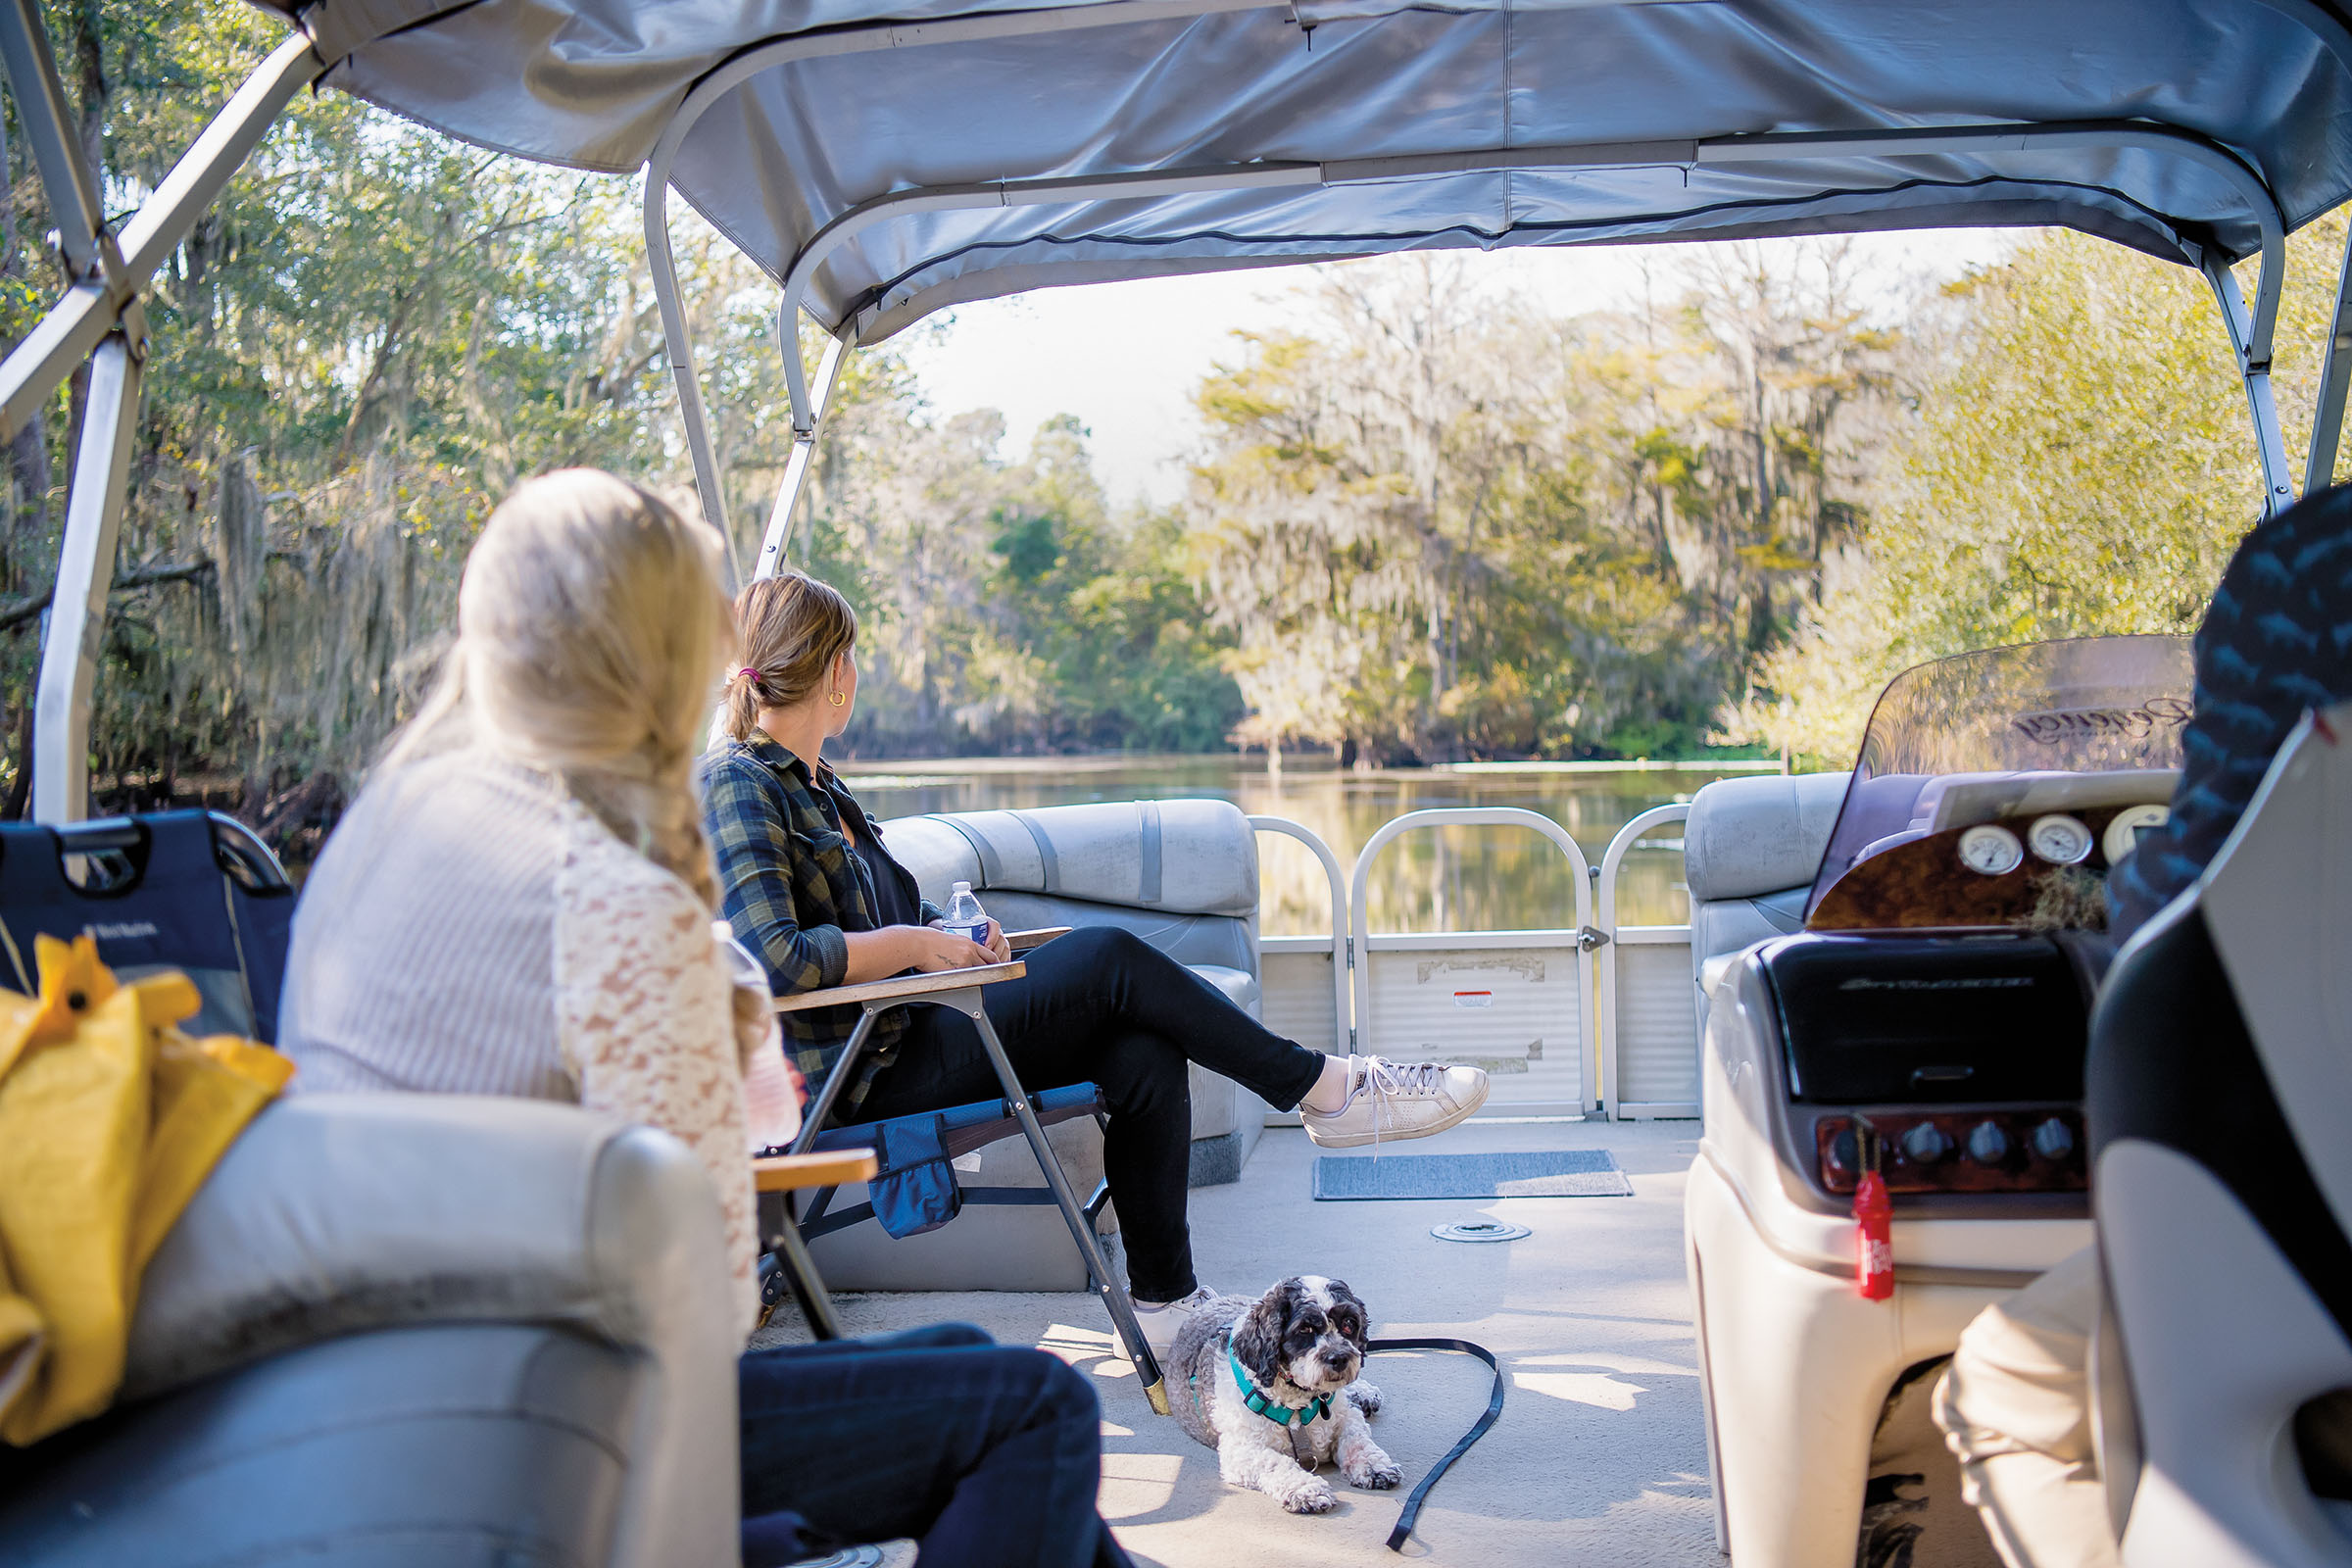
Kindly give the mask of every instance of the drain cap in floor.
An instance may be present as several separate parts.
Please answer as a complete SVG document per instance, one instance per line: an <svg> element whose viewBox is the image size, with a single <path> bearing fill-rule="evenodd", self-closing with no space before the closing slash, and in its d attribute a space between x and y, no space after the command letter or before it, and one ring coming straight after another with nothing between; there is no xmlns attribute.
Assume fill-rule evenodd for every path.
<svg viewBox="0 0 2352 1568"><path fill-rule="evenodd" d="M1431 1234L1439 1240L1467 1243L1487 1243L1511 1241L1529 1237L1533 1233L1525 1226L1497 1220L1480 1219L1446 1223L1434 1227Z"/></svg>

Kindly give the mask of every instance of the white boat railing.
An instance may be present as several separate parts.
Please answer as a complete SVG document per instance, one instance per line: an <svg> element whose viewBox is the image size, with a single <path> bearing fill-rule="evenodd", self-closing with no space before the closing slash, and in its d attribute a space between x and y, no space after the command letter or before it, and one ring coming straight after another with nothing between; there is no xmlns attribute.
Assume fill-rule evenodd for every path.
<svg viewBox="0 0 2352 1568"><path fill-rule="evenodd" d="M1618 882L1630 853L1680 845L1644 841L1655 829L1685 820L1690 807L1673 803L1642 812L1617 833L1594 868L1561 823L1520 808L1434 808L1403 813L1377 830L1356 858L1343 908L1340 859L1313 830L1284 817L1251 816L1252 828L1302 842L1324 869L1334 916L1330 933L1260 937L1262 1006L1268 1026L1313 1049L1482 1062L1497 1079L1484 1115L1605 1115L1613 1119L1687 1117L1698 1114L1696 1033L1687 925L1619 926ZM1575 872L1574 924L1533 930L1375 933L1369 930L1368 876L1377 856L1407 832L1451 826L1504 826L1534 831L1555 845Z"/></svg>
<svg viewBox="0 0 2352 1568"><path fill-rule="evenodd" d="M1682 848L1643 842L1650 830L1687 819L1690 807L1679 802L1654 808L1631 819L1612 839L1599 864L1599 928L1610 938L1599 971L1595 1004L1599 1026L1602 1109L1611 1120L1698 1116L1698 1060L1690 925L1625 926L1618 923L1618 880L1628 854L1640 848Z"/></svg>
<svg viewBox="0 0 2352 1568"><path fill-rule="evenodd" d="M1331 930L1326 934L1259 938L1261 1005L1266 1025L1308 1048L1330 1054L1347 1054L1356 1046L1349 990L1355 953L1352 928L1342 923L1346 903L1344 875L1335 853L1313 830L1289 818L1253 814L1247 819L1257 833L1285 836L1303 844L1313 853L1325 872L1330 895ZM1328 1012L1313 1001L1320 989L1333 999Z"/></svg>
<svg viewBox="0 0 2352 1568"><path fill-rule="evenodd" d="M1386 823L1370 837L1354 863L1349 896L1349 922L1355 941L1354 1011L1358 1050L1409 1059L1448 1059L1485 1065L1496 1083L1486 1115L1579 1115L1594 1109L1590 1010L1593 975L1591 879L1582 850L1557 820L1522 808L1451 808L1409 811ZM1367 923L1370 867L1386 848L1406 833L1452 826L1512 826L1535 832L1554 845L1574 869L1574 925L1532 930L1374 933Z"/></svg>

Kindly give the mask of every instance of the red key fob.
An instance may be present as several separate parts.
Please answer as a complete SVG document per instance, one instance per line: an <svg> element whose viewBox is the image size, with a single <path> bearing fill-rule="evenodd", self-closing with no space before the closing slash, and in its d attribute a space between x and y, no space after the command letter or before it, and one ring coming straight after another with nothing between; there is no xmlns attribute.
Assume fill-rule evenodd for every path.
<svg viewBox="0 0 2352 1568"><path fill-rule="evenodd" d="M1891 1242L1891 1202L1880 1170L1880 1143L1874 1129L1857 1119L1857 1139L1864 1168L1852 1203L1856 1227L1856 1280L1858 1292L1866 1299L1883 1300L1891 1297L1894 1281Z"/></svg>

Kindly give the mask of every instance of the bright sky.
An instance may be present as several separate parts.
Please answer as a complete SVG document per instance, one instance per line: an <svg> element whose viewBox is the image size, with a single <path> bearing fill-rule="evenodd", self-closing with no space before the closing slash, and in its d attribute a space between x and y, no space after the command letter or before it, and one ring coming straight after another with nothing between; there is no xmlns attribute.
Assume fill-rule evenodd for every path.
<svg viewBox="0 0 2352 1568"><path fill-rule="evenodd" d="M908 360L940 417L991 406L1006 416L1005 457L1018 458L1038 425L1057 414L1074 414L1090 429L1096 466L1114 504L1142 497L1164 504L1183 494L1185 457L1200 437L1190 394L1216 363L1240 358L1234 331L1278 326L1300 313L1298 290L1314 269L1298 267L1056 289L957 308L938 331L915 329L905 340ZM1497 281L1564 316L1617 305L1640 295L1646 262L1662 294L1675 293L1674 272L1693 246L1686 245L1515 251L1471 258ZM1864 235L1854 241L1854 256L1889 291L1993 261L2017 238L2016 231L1961 230Z"/></svg>

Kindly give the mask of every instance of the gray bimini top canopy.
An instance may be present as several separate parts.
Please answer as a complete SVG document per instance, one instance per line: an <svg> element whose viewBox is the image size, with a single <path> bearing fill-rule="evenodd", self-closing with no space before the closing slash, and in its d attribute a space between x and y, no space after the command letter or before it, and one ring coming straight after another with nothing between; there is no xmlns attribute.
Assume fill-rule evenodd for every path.
<svg viewBox="0 0 2352 1568"><path fill-rule="evenodd" d="M2268 377L2287 231L2352 197L2352 33L2338 0L258 0L297 27L138 213L111 233L74 153L36 0L0 0L0 42L78 283L0 370L0 439L81 360L120 336L136 365L141 291L295 90L318 80L465 140L540 161L645 176L649 253L706 511L725 518L670 256L666 203L673 187L779 282L787 326L805 311L833 337L812 386L784 331L796 439L759 564L773 570L843 348L880 340L945 306L1042 287L1429 248L1586 244L1970 225L2064 225L2199 270L2217 294L2248 394L2268 506L2293 498ZM2337 314L2308 474L2331 474L2352 334L2340 290ZM2261 282L2249 310L2228 268L2259 254Z"/></svg>
<svg viewBox="0 0 2352 1568"><path fill-rule="evenodd" d="M1392 0L1104 0L1034 11L844 0L322 0L308 24L336 59L325 81L454 136L538 160L616 172L653 167L829 328L869 344L946 305L1044 286L1437 246L1541 245L1959 225L2064 224L2191 267L2240 258L2352 196L2352 30L2319 5L2269 0L1739 0L1735 3L1396 5Z"/></svg>
<svg viewBox="0 0 2352 1568"><path fill-rule="evenodd" d="M1030 9L931 0L322 0L300 12L333 85L483 147L598 171L647 170L658 284L668 270L662 206L670 185L782 284L786 316L803 309L844 343L871 344L946 306L1041 287L1425 248L1551 245L1977 225L2063 224L2202 270L2223 290L2243 369L2267 371L2284 233L2352 196L2352 29L2316 0L1668 0L1658 3L1331 0L1101 0ZM2221 269L2259 253L2266 264L2252 311L2244 312ZM823 402L789 355L796 430L811 435ZM2263 454L2274 506L2293 493L2276 439ZM704 457L699 399L686 378L689 434Z"/></svg>

